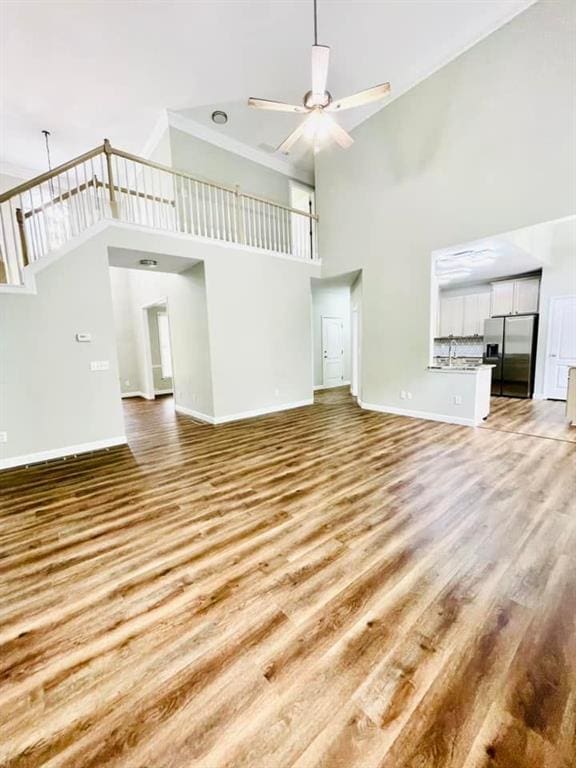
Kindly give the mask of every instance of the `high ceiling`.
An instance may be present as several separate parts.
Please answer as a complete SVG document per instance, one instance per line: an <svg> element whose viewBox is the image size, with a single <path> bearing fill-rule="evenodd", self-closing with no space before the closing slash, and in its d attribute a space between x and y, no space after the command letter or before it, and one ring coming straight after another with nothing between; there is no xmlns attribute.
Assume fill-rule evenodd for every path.
<svg viewBox="0 0 576 768"><path fill-rule="evenodd" d="M3 0L0 4L1 161L25 168L44 169L46 165L41 129L51 130L53 163L60 163L100 143L107 136L118 147L140 153L165 108L266 152L278 144L295 126L300 117L289 114L265 114L250 110L245 103L249 95L300 102L310 82L310 47L312 43L312 0L117 0ZM328 88L336 96L346 95L389 79L396 97L528 6L534 0L318 0L319 43L331 45L332 55ZM372 105L338 117L349 130L380 107ZM224 108L231 116L226 126L216 127L209 121L213 109ZM313 162L309 152L292 160L303 167Z"/></svg>

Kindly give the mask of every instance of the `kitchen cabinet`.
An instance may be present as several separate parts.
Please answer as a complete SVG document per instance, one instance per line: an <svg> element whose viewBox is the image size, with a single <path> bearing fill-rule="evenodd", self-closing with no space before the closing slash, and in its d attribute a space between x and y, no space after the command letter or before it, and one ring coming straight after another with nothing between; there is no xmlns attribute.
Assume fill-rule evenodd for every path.
<svg viewBox="0 0 576 768"><path fill-rule="evenodd" d="M464 314L464 296L457 296L455 297L442 297L440 303L440 337L455 336L463 336Z"/></svg>
<svg viewBox="0 0 576 768"><path fill-rule="evenodd" d="M468 336L483 335L484 320L490 317L490 294L487 290L483 292L464 295L463 335Z"/></svg>
<svg viewBox="0 0 576 768"><path fill-rule="evenodd" d="M438 334L441 337L453 336L458 337L483 335L484 320L490 317L490 291L477 292L460 296L440 296Z"/></svg>
<svg viewBox="0 0 576 768"><path fill-rule="evenodd" d="M491 316L533 313L538 312L539 286L540 282L539 278L526 278L517 280L499 281L492 284L491 297Z"/></svg>
<svg viewBox="0 0 576 768"><path fill-rule="evenodd" d="M522 314L525 313L534 313L538 312L540 279L527 279L515 281L514 294L514 313Z"/></svg>

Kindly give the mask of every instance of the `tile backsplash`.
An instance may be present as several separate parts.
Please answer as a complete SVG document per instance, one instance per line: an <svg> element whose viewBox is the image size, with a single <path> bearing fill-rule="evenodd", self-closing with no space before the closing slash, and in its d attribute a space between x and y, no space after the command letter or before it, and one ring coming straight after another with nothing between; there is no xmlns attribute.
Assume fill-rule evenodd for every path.
<svg viewBox="0 0 576 768"><path fill-rule="evenodd" d="M483 337L479 336L465 338L458 338L454 340L455 346L455 353L456 357L473 358L482 358L483 352ZM434 357L448 357L449 353L449 341L446 339L435 339L434 344Z"/></svg>

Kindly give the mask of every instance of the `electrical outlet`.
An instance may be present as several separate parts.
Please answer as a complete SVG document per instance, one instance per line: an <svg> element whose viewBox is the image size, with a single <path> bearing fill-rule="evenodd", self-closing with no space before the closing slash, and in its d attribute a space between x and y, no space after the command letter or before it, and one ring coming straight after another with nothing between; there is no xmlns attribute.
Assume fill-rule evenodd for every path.
<svg viewBox="0 0 576 768"><path fill-rule="evenodd" d="M462 396L458 395L453 395L452 400L453 404L456 405L462 405Z"/></svg>
<svg viewBox="0 0 576 768"><path fill-rule="evenodd" d="M411 392L407 392L407 398L408 400L412 400L412 394Z"/></svg>
<svg viewBox="0 0 576 768"><path fill-rule="evenodd" d="M8 439L8 433L5 431L1 431L0 434L0 443L7 443Z"/></svg>
<svg viewBox="0 0 576 768"><path fill-rule="evenodd" d="M280 394L280 392L279 388L275 388L274 393L274 394L277 398Z"/></svg>
<svg viewBox="0 0 576 768"><path fill-rule="evenodd" d="M405 390L402 390L400 393L400 398L402 399L406 399L407 395L407 394Z"/></svg>

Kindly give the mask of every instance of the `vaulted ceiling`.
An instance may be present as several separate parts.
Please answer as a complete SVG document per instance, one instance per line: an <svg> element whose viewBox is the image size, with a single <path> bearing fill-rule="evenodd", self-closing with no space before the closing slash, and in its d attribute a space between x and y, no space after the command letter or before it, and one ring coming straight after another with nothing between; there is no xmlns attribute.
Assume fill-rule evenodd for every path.
<svg viewBox="0 0 576 768"><path fill-rule="evenodd" d="M246 100L249 95L300 102L310 82L310 47L312 43L312 0L221 0L177 2L170 0L43 0L6 0L0 4L1 161L32 169L46 168L42 129L51 130L54 165L99 144L107 136L118 147L140 153L164 108L267 153L283 140L301 118L290 114L266 114L248 109ZM328 88L336 96L346 95L389 79L395 98L528 6L534 0L318 0L319 42L333 48ZM352 129L386 102L338 116L347 129ZM225 108L230 118L225 126L215 127L209 117L215 108ZM292 158L297 165L308 166L313 161L309 152Z"/></svg>

